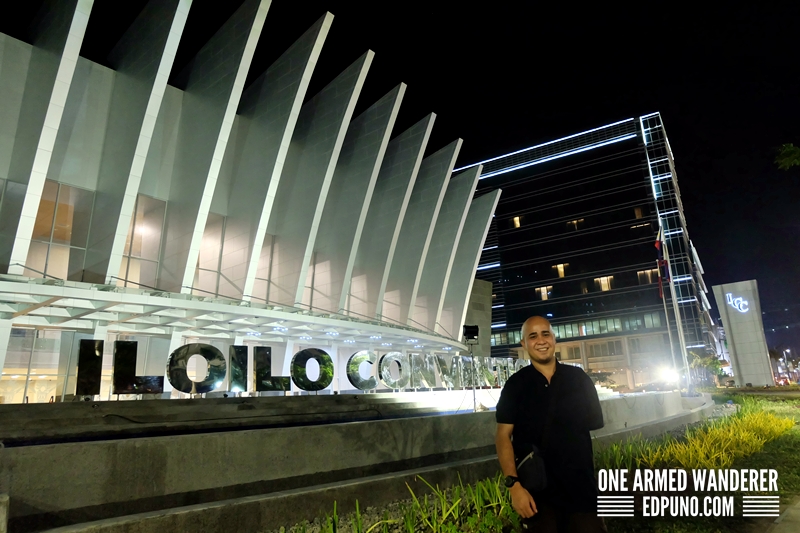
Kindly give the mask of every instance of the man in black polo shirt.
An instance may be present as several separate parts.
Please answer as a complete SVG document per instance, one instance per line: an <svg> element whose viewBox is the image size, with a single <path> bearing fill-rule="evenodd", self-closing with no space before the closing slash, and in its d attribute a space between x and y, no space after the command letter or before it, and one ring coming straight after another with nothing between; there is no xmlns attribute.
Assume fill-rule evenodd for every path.
<svg viewBox="0 0 800 533"><path fill-rule="evenodd" d="M575 532L586 533L607 531L603 521L596 516L596 488L593 463L592 445L589 431L603 427L603 417L597 394L592 381L584 371L577 367L559 364L554 357L556 340L549 321L537 316L527 319L522 328L522 345L530 356L532 364L512 375L504 386L497 408L496 417L497 423L496 446L501 468L506 478L515 511L523 518L525 526L536 532ZM547 476L547 489L531 494L518 483L514 450L525 450L531 443L541 450ZM553 400L552 420L545 448L542 447L544 425Z"/></svg>

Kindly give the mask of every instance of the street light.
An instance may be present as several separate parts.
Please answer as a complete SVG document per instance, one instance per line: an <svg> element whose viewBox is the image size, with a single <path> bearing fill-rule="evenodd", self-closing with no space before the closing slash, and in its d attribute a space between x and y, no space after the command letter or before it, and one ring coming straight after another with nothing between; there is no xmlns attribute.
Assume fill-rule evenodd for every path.
<svg viewBox="0 0 800 533"><path fill-rule="evenodd" d="M473 412L477 412L476 388L477 382L475 359L473 353L473 345L479 344L479 326L475 325L463 325L463 335L465 339L465 344L469 345L469 352L472 365L472 378L473 400Z"/></svg>

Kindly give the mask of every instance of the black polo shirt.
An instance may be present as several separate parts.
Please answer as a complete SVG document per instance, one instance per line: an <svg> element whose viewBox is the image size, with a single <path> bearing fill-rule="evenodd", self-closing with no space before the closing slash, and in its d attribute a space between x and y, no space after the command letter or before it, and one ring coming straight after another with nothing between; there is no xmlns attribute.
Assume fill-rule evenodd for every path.
<svg viewBox="0 0 800 533"><path fill-rule="evenodd" d="M532 365L525 367L511 376L503 388L497 407L496 418L498 423L514 425L512 436L516 450L523 443L531 443L540 448L545 461L548 478L548 488L541 494L534 494L534 499L546 499L554 505L576 511L596 511L596 499L592 447L589 431L603 427L603 416L594 384L587 374L578 367L557 363L555 372L550 382ZM542 450L542 435L550 403L555 400L556 405L547 448Z"/></svg>

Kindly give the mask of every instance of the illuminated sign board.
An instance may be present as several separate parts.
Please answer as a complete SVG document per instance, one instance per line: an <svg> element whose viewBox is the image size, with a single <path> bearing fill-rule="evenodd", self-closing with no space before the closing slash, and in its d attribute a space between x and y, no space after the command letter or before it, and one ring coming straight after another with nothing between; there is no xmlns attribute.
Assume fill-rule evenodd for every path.
<svg viewBox="0 0 800 533"><path fill-rule="evenodd" d="M220 390L227 376L228 382L227 392L238 393L248 390L248 377L252 377L253 391L290 391L292 382L299 389L305 391L318 391L327 388L334 379L334 359L323 350L315 348L302 349L292 357L289 376L271 376L272 356L270 347L254 346L252 369L248 362L248 347L234 345L229 348L229 363L216 346L202 343L193 343L178 348L169 355L166 366L167 379L174 389L187 394L200 394ZM443 387L457 389L502 387L510 375L530 362L517 359L391 352L379 355L369 350L361 350L352 354L347 361L344 371L352 388L366 391L376 389L381 385L394 390ZM112 384L112 394L154 394L164 392L164 376L136 376L137 346L136 341L115 341L114 346ZM92 396L100 394L102 359L104 348L104 341L84 339L80 341L77 377L76 396ZM189 359L197 354L207 362L207 376L198 382L190 378L187 371ZM318 364L320 374L313 380L308 374L307 365L313 359ZM363 377L361 371L364 364L370 368L369 377Z"/></svg>
<svg viewBox="0 0 800 533"><path fill-rule="evenodd" d="M749 303L741 297L734 297L732 293L727 293L726 296L727 303L732 307L738 311L742 313L747 313L749 310Z"/></svg>

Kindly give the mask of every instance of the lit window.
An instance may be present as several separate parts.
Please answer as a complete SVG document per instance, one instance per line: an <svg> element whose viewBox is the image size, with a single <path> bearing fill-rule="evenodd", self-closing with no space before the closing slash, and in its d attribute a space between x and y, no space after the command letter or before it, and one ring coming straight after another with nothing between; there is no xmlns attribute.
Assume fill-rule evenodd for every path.
<svg viewBox="0 0 800 533"><path fill-rule="evenodd" d="M630 339L629 340L629 345L631 353L637 354L642 353L640 342L640 339L636 338L632 338Z"/></svg>
<svg viewBox="0 0 800 533"><path fill-rule="evenodd" d="M544 287L536 288L536 293L538 297L542 300L548 300L550 296L552 288L552 286L546 286Z"/></svg>
<svg viewBox="0 0 800 533"><path fill-rule="evenodd" d="M516 216L518 217L513 217L513 222L514 228L519 228L521 224L520 221L520 217Z"/></svg>
<svg viewBox="0 0 800 533"><path fill-rule="evenodd" d="M613 276L606 276L594 279L595 287L601 291L610 291L613 287Z"/></svg>
<svg viewBox="0 0 800 533"><path fill-rule="evenodd" d="M636 219L640 219L643 218L643 214L642 209L641 207L635 207L634 210Z"/></svg>
<svg viewBox="0 0 800 533"><path fill-rule="evenodd" d="M565 276L565 269L570 265L568 264L558 264L551 267L556 271L559 278L564 278Z"/></svg>
<svg viewBox="0 0 800 533"><path fill-rule="evenodd" d="M660 313L654 313L652 314L653 326L656 327L661 327L661 317Z"/></svg>
<svg viewBox="0 0 800 533"><path fill-rule="evenodd" d="M588 287L586 281L582 281L581 284L581 293L583 294L587 294L588 292Z"/></svg>
<svg viewBox="0 0 800 533"><path fill-rule="evenodd" d="M582 217L581 219L571 220L566 223L568 228L575 230L577 230L581 224L585 221Z"/></svg>
<svg viewBox="0 0 800 533"><path fill-rule="evenodd" d="M657 282L658 278L658 269L650 269L637 272L639 284L644 285L653 283Z"/></svg>
<svg viewBox="0 0 800 533"><path fill-rule="evenodd" d="M94 198L94 192L73 187L46 179L32 230L33 241L30 245L25 265L24 275L32 277L50 276L55 278L82 281L84 273L83 268ZM10 197L4 201L9 202Z"/></svg>
<svg viewBox="0 0 800 533"><path fill-rule="evenodd" d="M569 360L580 359L581 357L580 351L580 347L569 347L568 350L568 358Z"/></svg>

